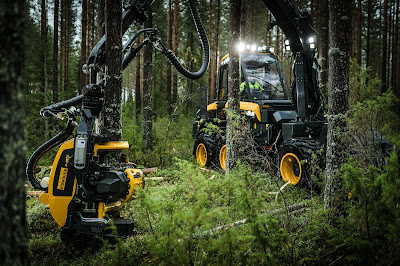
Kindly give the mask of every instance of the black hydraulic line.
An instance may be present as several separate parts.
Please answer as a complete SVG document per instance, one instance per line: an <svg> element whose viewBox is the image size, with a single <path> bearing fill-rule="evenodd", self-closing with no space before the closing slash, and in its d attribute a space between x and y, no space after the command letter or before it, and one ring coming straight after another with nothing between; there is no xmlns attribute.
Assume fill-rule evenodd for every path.
<svg viewBox="0 0 400 266"><path fill-rule="evenodd" d="M191 72L184 67L179 61L179 60L171 50L167 50L162 44L162 50L163 54L167 57L168 61L175 67L177 71L186 77L190 79L198 79L204 74L208 67L209 61L209 45L208 41L207 36L203 27L202 23L196 4L197 0L189 0L189 5L196 28L200 38L203 52L203 60L202 65L199 71L195 72Z"/></svg>
<svg viewBox="0 0 400 266"><path fill-rule="evenodd" d="M69 119L67 126L64 130L60 132L55 136L40 146L32 155L29 160L27 164L26 170L26 174L27 178L34 188L34 189L41 190L47 192L49 188L44 188L40 185L40 181L36 178L36 167L38 162L43 155L54 148L58 146L68 139L72 135L74 128L74 119Z"/></svg>
<svg viewBox="0 0 400 266"><path fill-rule="evenodd" d="M138 46L133 49L129 50L125 55L122 64L122 69L124 70L131 62L136 56L139 51L147 44L150 42L147 40L145 40Z"/></svg>
<svg viewBox="0 0 400 266"><path fill-rule="evenodd" d="M41 108L40 113L40 115L44 117L49 117L53 115L50 113L54 113L60 111L61 111L62 108L67 108L81 103L83 99L84 95L81 94L68 100L62 102L56 103L46 107Z"/></svg>
<svg viewBox="0 0 400 266"><path fill-rule="evenodd" d="M138 31L126 42L123 48L123 54L124 54L128 51L129 47L135 40L140 34L147 32L152 32L157 33L158 31L156 29L152 28L147 28Z"/></svg>

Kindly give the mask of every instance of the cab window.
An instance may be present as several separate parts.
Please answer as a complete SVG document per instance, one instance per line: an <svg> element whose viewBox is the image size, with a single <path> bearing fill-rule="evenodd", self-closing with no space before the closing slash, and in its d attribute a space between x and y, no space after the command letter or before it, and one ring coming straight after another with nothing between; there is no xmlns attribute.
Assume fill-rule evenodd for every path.
<svg viewBox="0 0 400 266"><path fill-rule="evenodd" d="M226 101L227 100L228 88L228 65L226 65L220 68L220 76L219 91L219 95L218 100L222 101Z"/></svg>

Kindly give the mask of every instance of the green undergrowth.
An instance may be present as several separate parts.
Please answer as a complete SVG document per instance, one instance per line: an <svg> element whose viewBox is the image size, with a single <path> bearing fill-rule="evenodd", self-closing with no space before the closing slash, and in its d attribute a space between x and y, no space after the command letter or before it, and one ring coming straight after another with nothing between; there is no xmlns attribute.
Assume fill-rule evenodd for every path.
<svg viewBox="0 0 400 266"><path fill-rule="evenodd" d="M30 232L30 247L32 264L112 265L127 264L176 264L180 265L193 264L286 264L311 261L315 264L323 246L317 243L327 236L317 233L324 216L319 195L312 195L306 188L285 187L281 193L275 194L283 184L265 173L255 173L243 165L228 176L216 171L201 171L194 162L174 158L173 167L159 170L155 175L165 177L162 181L147 180L145 188L137 192L136 199L125 204L121 209L121 217L132 219L137 223L137 235L122 239L114 246L105 245L101 250L94 253L89 250L79 251L72 247L61 242L57 228L48 211L36 198L30 198L27 202L27 210ZM287 206L303 202L304 207L289 213ZM308 249L306 255L301 249Z"/></svg>

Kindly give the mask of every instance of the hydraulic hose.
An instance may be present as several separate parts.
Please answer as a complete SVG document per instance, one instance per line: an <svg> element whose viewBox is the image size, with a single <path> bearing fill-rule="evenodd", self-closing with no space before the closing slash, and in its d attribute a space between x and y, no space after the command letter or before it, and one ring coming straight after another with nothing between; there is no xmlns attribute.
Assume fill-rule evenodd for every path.
<svg viewBox="0 0 400 266"><path fill-rule="evenodd" d="M80 103L82 102L84 95L83 96L82 94L75 97L65 101L53 104L49 106L45 107L40 110L40 115L44 117L50 117L52 112L53 113L60 111L63 108L67 108Z"/></svg>
<svg viewBox="0 0 400 266"><path fill-rule="evenodd" d="M64 130L60 132L55 136L43 144L33 153L28 162L26 169L26 174L27 178L34 188L34 189L41 190L47 192L49 188L44 188L40 185L40 181L36 178L36 167L38 162L43 155L54 148L58 146L65 141L72 135L74 128L73 119L69 119L67 126Z"/></svg>
<svg viewBox="0 0 400 266"><path fill-rule="evenodd" d="M186 77L190 79L198 79L204 74L208 67L209 61L209 45L207 37L196 5L197 0L189 0L189 5L196 28L201 42L203 53L203 60L202 65L199 71L195 72L191 72L184 67L179 61L179 60L171 50L164 49L163 53L167 58L170 63L175 67L177 71Z"/></svg>

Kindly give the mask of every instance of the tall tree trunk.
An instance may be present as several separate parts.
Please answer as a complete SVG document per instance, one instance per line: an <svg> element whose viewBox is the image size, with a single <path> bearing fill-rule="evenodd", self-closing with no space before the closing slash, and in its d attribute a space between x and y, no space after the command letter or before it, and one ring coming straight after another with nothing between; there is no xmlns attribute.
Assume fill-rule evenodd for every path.
<svg viewBox="0 0 400 266"><path fill-rule="evenodd" d="M242 0L241 3L241 9L240 14L241 18L240 21L240 25L241 41L243 42L247 41L246 38L246 30L247 22L246 24L247 16L247 0Z"/></svg>
<svg viewBox="0 0 400 266"><path fill-rule="evenodd" d="M135 104L136 108L135 112L136 122L140 121L141 111L142 107L141 82L141 52L139 52L136 57L136 61L135 68L136 66L135 86ZM141 41L141 36L139 36L138 39L138 43L142 42ZM141 26L137 26L137 31L139 31Z"/></svg>
<svg viewBox="0 0 400 266"><path fill-rule="evenodd" d="M239 53L235 46L240 40L240 36L241 0L229 0L229 19L228 23L229 39L228 45L230 61L228 68L228 108L229 112L227 116L227 127L226 148L227 146L226 155L226 173L229 173L233 168L237 151L235 143L235 134L238 128L234 125L238 122L240 103L239 97L240 77L240 70Z"/></svg>
<svg viewBox="0 0 400 266"><path fill-rule="evenodd" d="M209 0L209 28L208 37L210 48L210 52L212 52L212 25L213 7L213 0ZM209 67L208 72L209 72L208 79L208 89L209 93L208 95L209 100L213 99L211 97L212 77L212 67ZM213 60L211 57L210 63L211 65L213 64Z"/></svg>
<svg viewBox="0 0 400 266"><path fill-rule="evenodd" d="M64 91L68 91L69 85L69 65L70 45L71 30L72 22L71 10L72 8L72 0L68 0L66 1L67 5L65 7L65 44L64 49L65 47L64 54L65 59L64 64Z"/></svg>
<svg viewBox="0 0 400 266"><path fill-rule="evenodd" d="M91 1L89 0L87 0L87 34L86 39L87 37L86 46L86 56L85 54L86 60L88 59L91 48L90 46L91 42L90 41L92 36L91 36L92 18L92 14ZM86 77L86 83L88 83L89 79L89 75L85 75Z"/></svg>
<svg viewBox="0 0 400 266"><path fill-rule="evenodd" d="M381 93L382 93L386 92L387 88L387 39L388 31L387 27L388 19L388 0L384 0L383 22L382 43L382 55L381 76L382 84Z"/></svg>
<svg viewBox="0 0 400 266"><path fill-rule="evenodd" d="M343 185L343 180L339 173L341 165L347 160L346 155L346 149L345 136L346 124L345 115L348 110L349 82L350 28L350 6L348 0L331 0L330 5L330 34L329 79L328 129L326 163L326 181L324 197L325 209L328 210L328 222L333 225L337 225L338 219L344 215L344 206L346 194Z"/></svg>
<svg viewBox="0 0 400 266"><path fill-rule="evenodd" d="M86 62L86 52L87 32L87 28L88 30L87 24L88 12L87 8L88 4L88 0L82 0L82 7L81 28L81 47L80 45L81 51L80 55L79 76L79 90L81 91L84 86L86 85L87 75L82 71L82 67Z"/></svg>
<svg viewBox="0 0 400 266"><path fill-rule="evenodd" d="M105 33L105 15L104 11L105 7L105 0L99 0L98 5L98 10L97 25L97 29L98 35L97 37L98 41L102 38Z"/></svg>
<svg viewBox="0 0 400 266"><path fill-rule="evenodd" d="M216 89L217 69L218 64L219 46L220 25L221 9L221 0L217 0L217 7L215 19L216 19L216 26L214 36L215 45L214 54L214 58L212 66L211 65L212 71L212 77L210 95L209 99L212 101L216 98Z"/></svg>
<svg viewBox="0 0 400 266"><path fill-rule="evenodd" d="M152 150L152 111L153 113L152 106L152 68L153 64L152 59L152 50L153 50L151 45L147 45L144 49L143 56L143 150ZM150 6L148 12L150 15L148 19L145 23L146 28L152 28L152 11Z"/></svg>
<svg viewBox="0 0 400 266"><path fill-rule="evenodd" d="M179 36L179 0L174 0L174 22L173 41L173 51L176 56L178 56L178 50L179 40L178 42ZM174 68L173 73L173 91L172 104L175 105L177 104L178 84L178 79L177 72Z"/></svg>
<svg viewBox="0 0 400 266"><path fill-rule="evenodd" d="M319 38L320 36L319 45L319 60L321 67L319 78L319 83L322 96L325 103L327 103L327 94L328 72L329 72L328 65L329 35L329 4L328 0L320 0L319 4L320 10L319 8L320 20L320 27Z"/></svg>
<svg viewBox="0 0 400 266"><path fill-rule="evenodd" d="M0 86L1 90L0 103L1 114L0 117L0 145L2 151L0 157L1 170L0 171L0 219L1 223L0 230L1 239L0 252L0 265L28 265L28 243L25 207L25 177L26 155L25 132L25 118L24 105L25 107L25 91L23 79L23 71L25 56L24 36L25 24L25 0L16 0L14 1L0 1L0 9L2 14L0 17L0 36L2 36L0 42Z"/></svg>
<svg viewBox="0 0 400 266"><path fill-rule="evenodd" d="M398 25L399 21L399 0L397 0L396 3L395 10L395 14L393 19L394 25L394 33L392 49L392 76L391 81L392 87L396 92L398 84L397 82L398 54L398 39L399 29Z"/></svg>
<svg viewBox="0 0 400 266"><path fill-rule="evenodd" d="M47 13L46 0L41 0L41 53L42 59L41 57L42 63L42 78L43 78L41 90L43 92L47 92ZM46 97L45 94L44 97Z"/></svg>
<svg viewBox="0 0 400 266"><path fill-rule="evenodd" d="M53 68L52 73L53 71L52 82L53 99L53 103L59 102L58 101L58 33L59 35L58 27L59 7L59 0L55 0L54 3L54 17L53 22L54 20L53 26L54 30L53 37Z"/></svg>
<svg viewBox="0 0 400 266"><path fill-rule="evenodd" d="M105 2L105 20L106 40L105 49L106 71L104 107L99 118L99 130L100 134L113 140L121 140L122 136L122 124L121 120L122 112L121 98L122 92L121 83L122 85L122 26L121 22L122 10L121 1L107 0Z"/></svg>
<svg viewBox="0 0 400 266"><path fill-rule="evenodd" d="M60 25L60 65L59 82L59 86L62 90L63 86L63 82L64 62L64 56L65 36L65 1L62 0L61 2L61 6Z"/></svg>
<svg viewBox="0 0 400 266"><path fill-rule="evenodd" d="M254 21L254 0L250 0L250 39L253 44L255 42L255 38Z"/></svg>
<svg viewBox="0 0 400 266"><path fill-rule="evenodd" d="M360 66L362 63L362 24L362 1L360 0L358 0L358 17L357 36L357 62Z"/></svg>
<svg viewBox="0 0 400 266"><path fill-rule="evenodd" d="M367 29L366 46L366 67L368 68L370 65L370 51L371 47L370 43L371 37L371 28L372 4L372 0L368 0L368 7L367 24Z"/></svg>
<svg viewBox="0 0 400 266"><path fill-rule="evenodd" d="M167 63L167 67L166 88L166 109L167 115L171 115L171 89L172 85L171 74L171 64ZM168 50L172 50L172 29L173 27L172 22L173 18L172 7L172 0L168 0L168 8L167 37L167 48Z"/></svg>

